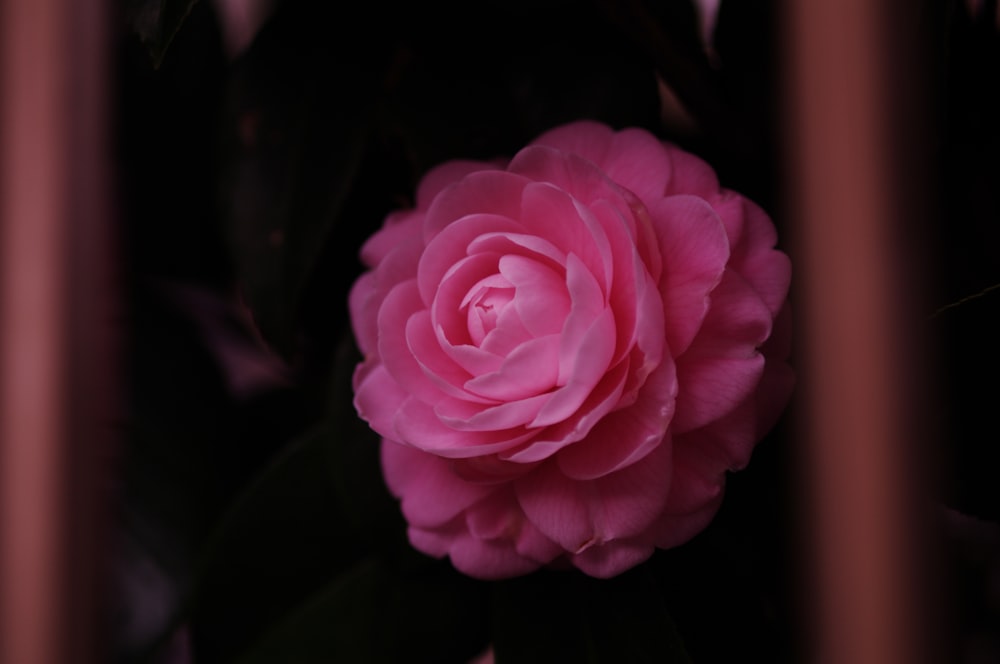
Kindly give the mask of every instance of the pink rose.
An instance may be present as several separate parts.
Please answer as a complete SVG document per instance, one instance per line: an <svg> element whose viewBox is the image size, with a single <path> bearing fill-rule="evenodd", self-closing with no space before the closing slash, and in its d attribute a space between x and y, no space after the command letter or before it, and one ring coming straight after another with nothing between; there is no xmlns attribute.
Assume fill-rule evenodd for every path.
<svg viewBox="0 0 1000 664"><path fill-rule="evenodd" d="M705 527L720 505L726 471L741 468L787 401L791 388L785 303L791 273L788 256L774 249L777 234L767 215L749 200L720 187L712 169L701 160L636 128L617 132L596 122L579 122L552 130L518 153L507 166L456 160L433 169L420 182L415 209L393 213L362 248L362 259L371 269L355 282L349 303L356 339L365 358L354 374L356 410L382 437L382 464L388 488L401 499L412 545L433 557L449 556L457 569L479 579L522 575L562 558L592 576L611 577L647 559L655 549L680 545Z"/></svg>

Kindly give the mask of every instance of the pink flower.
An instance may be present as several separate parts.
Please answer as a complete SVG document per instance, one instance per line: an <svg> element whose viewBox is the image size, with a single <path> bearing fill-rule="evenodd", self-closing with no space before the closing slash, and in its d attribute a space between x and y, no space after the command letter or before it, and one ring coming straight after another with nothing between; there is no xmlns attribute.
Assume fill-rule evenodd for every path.
<svg viewBox="0 0 1000 664"><path fill-rule="evenodd" d="M678 546L705 527L720 505L726 470L741 469L788 399L792 382L784 308L790 277L790 260L775 248L776 232L766 213L745 198L720 187L712 169L701 160L636 128L618 132L595 122L579 122L552 130L518 153L507 166L456 160L433 169L420 182L415 209L393 213L361 250L369 270L354 285L349 302L356 339L365 358L354 373L355 406L382 439L382 464L388 488L401 499L412 545L433 557L449 556L457 569L476 578L501 578L523 574L562 559L595 577L611 577L647 559L655 548Z"/></svg>

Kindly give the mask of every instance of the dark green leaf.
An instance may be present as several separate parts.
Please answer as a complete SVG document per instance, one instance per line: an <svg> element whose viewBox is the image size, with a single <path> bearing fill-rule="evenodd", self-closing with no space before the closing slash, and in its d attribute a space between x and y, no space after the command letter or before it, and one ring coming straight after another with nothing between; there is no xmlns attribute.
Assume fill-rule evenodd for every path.
<svg viewBox="0 0 1000 664"><path fill-rule="evenodd" d="M238 662L242 664L269 664L273 662L286 661L299 663L341 661L363 661L359 659L343 660L342 656L347 653L361 653L373 646L372 633L379 623L377 601L383 591L381 578L384 571L376 561L364 560L344 571L313 599L292 613L265 634Z"/></svg>
<svg viewBox="0 0 1000 664"><path fill-rule="evenodd" d="M330 450L340 441L323 426L289 445L238 497L213 533L205 552L196 588L195 620L199 629L211 635L211 640L202 645L206 652L224 660L239 651L254 634L298 604L319 585L326 583L354 561L362 550L347 528L344 509L333 492Z"/></svg>
<svg viewBox="0 0 1000 664"><path fill-rule="evenodd" d="M228 240L242 293L264 338L287 357L292 355L301 341L297 333L301 322L304 292L340 218L341 210L352 187L365 150L371 118L374 82L368 72L359 70L352 54L343 54L323 42L306 39L299 31L301 17L277 13L235 68L224 126L225 175L220 193ZM326 307L342 310L340 292L327 293Z"/></svg>
<svg viewBox="0 0 1000 664"><path fill-rule="evenodd" d="M149 51L155 67L159 67L163 60L170 44L198 0L126 0L126 14L131 25Z"/></svg>
<svg viewBox="0 0 1000 664"><path fill-rule="evenodd" d="M481 585L457 574L444 563L426 563L404 568L376 559L365 559L345 571L309 600L270 629L238 660L239 664L261 664L284 661L304 664L326 662L465 662L485 647L485 604Z"/></svg>
<svg viewBox="0 0 1000 664"><path fill-rule="evenodd" d="M690 659L665 605L657 585L645 568L640 567L611 580L594 579L575 572L546 572L497 584L494 593L494 618L493 639L497 664L565 661L595 664L624 662L689 663Z"/></svg>

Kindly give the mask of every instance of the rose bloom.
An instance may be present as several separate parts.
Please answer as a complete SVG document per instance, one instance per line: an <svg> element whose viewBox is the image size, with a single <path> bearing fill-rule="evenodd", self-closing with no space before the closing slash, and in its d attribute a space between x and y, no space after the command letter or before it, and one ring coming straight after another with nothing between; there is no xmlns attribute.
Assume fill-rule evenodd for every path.
<svg viewBox="0 0 1000 664"><path fill-rule="evenodd" d="M414 209L392 213L360 251L368 270L354 283L349 302L354 332L364 359L354 374L355 407L382 439L381 458L386 484L402 504L412 545L433 557L449 556L456 569L480 579L522 575L547 564L570 564L595 577L611 577L647 559L655 549L680 545L705 527L721 504L726 471L742 468L787 401L792 386L785 305L790 276L790 259L775 248L776 232L765 212L742 196L721 188L712 169L700 159L637 128L618 131L594 122L577 122L549 131L517 154L505 168L493 163L454 161L431 170L419 185Z"/></svg>

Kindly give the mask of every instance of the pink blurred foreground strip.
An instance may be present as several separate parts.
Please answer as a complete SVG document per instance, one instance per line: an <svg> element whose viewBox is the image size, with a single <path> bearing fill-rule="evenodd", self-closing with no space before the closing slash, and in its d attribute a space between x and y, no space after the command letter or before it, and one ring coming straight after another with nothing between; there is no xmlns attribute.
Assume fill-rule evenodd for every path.
<svg viewBox="0 0 1000 664"><path fill-rule="evenodd" d="M801 299L807 356L804 370L807 414L808 460L803 487L810 487L810 570L817 603L814 608L816 660L826 662L860 664L896 664L919 661L911 611L913 593L908 566L913 557L908 545L905 478L915 465L902 455L898 350L901 340L899 297L891 288L895 259L888 236L896 211L891 174L887 81L888 30L880 30L888 6L868 0L819 0L786 4L792 111L791 172L797 181L795 218L800 232L797 258L804 287Z"/></svg>
<svg viewBox="0 0 1000 664"><path fill-rule="evenodd" d="M92 364L102 357L91 321L106 310L94 298L105 256L99 249L108 237L97 231L106 218L101 212L101 166L94 158L103 145L104 61L104 2L76 3L64 0L0 3L0 320L0 664L50 664L92 661L96 622L95 543L102 539L95 526L96 503L88 474L100 452L94 445L91 407L104 392L107 367Z"/></svg>
<svg viewBox="0 0 1000 664"><path fill-rule="evenodd" d="M65 25L62 20L62 1L41 0L32 3L10 2L3 3L3 67L2 200L2 329L0 333L0 440L2 444L2 513L0 543L2 594L0 658L4 663L55 664L59 657L58 591L62 582L59 557L64 549L59 526L60 447L65 406L61 389L65 325L63 300L66 259L62 228L64 195L63 147L66 141L61 109L66 108Z"/></svg>

